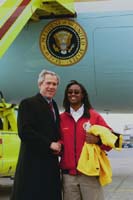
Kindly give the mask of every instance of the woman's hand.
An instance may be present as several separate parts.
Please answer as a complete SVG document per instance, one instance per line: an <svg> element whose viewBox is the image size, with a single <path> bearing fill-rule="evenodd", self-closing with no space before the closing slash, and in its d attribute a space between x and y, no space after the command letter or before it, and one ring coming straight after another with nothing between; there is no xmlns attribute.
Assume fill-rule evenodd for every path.
<svg viewBox="0 0 133 200"><path fill-rule="evenodd" d="M98 144L100 140L99 136L96 136L92 134L86 133L86 143L91 144Z"/></svg>

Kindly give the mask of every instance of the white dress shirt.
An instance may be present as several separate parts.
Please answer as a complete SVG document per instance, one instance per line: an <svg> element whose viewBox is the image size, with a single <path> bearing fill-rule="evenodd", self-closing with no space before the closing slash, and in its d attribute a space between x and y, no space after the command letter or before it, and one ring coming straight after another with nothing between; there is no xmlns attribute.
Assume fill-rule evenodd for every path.
<svg viewBox="0 0 133 200"><path fill-rule="evenodd" d="M83 115L84 111L84 104L82 104L82 105L76 112L71 106L70 108L70 112L75 121L77 122L79 118Z"/></svg>

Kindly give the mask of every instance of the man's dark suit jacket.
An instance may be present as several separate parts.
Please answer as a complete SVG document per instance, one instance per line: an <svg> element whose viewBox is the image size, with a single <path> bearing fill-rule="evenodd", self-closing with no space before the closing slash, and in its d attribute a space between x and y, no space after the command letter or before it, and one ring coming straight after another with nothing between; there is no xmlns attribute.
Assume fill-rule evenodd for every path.
<svg viewBox="0 0 133 200"><path fill-rule="evenodd" d="M50 148L51 142L60 140L59 129L59 114L57 106L53 99L53 104L56 116L56 123L54 120L50 110L47 101L40 95L42 94L37 94L37 95L27 99L23 100L20 104L18 114L18 133L21 140L21 144L19 158L17 167L15 177L14 185L12 193L11 200L46 200L61 200L60 185L59 169L58 158L56 154L55 156Z"/></svg>

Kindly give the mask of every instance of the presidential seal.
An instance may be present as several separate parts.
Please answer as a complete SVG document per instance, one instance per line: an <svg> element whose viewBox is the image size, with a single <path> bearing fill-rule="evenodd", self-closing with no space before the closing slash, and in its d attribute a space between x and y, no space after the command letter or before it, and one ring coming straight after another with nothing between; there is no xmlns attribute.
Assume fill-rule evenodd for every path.
<svg viewBox="0 0 133 200"><path fill-rule="evenodd" d="M69 66L79 62L84 55L86 51L87 47L87 37L82 27L76 22L72 20L64 19L59 19L51 22L46 26L44 28L41 33L40 38L40 48L44 56L52 63L59 66Z"/></svg>

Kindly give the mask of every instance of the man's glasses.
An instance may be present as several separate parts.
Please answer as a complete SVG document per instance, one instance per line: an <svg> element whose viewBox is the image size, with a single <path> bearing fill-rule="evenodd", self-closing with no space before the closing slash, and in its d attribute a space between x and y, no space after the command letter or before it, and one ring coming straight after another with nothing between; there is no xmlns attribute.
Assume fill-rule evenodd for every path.
<svg viewBox="0 0 133 200"><path fill-rule="evenodd" d="M77 95L81 93L81 91L79 90L68 90L68 92L67 93L71 95L72 94L76 94Z"/></svg>

